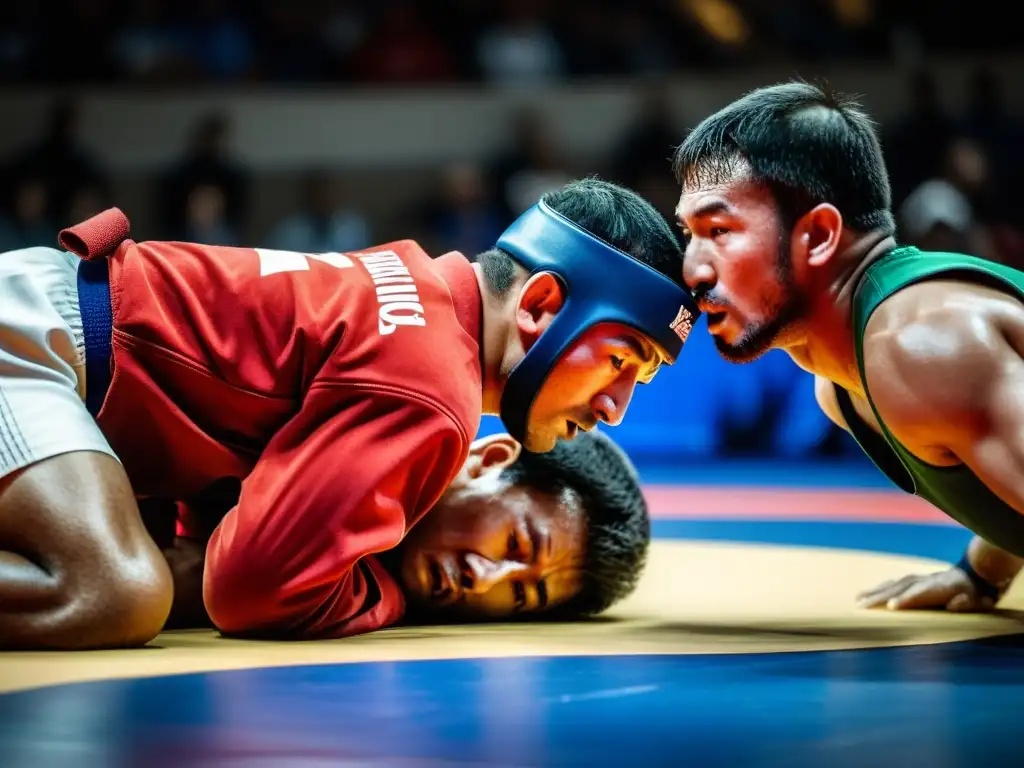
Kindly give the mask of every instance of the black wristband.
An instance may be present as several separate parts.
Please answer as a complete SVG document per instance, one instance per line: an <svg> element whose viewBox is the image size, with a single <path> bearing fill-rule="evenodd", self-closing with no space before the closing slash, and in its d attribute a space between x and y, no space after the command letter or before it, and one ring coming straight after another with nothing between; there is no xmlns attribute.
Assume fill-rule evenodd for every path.
<svg viewBox="0 0 1024 768"><path fill-rule="evenodd" d="M1002 590L998 587L980 576L970 563L967 552L965 552L955 567L963 571L969 578L980 597L986 597L996 603L1002 594Z"/></svg>

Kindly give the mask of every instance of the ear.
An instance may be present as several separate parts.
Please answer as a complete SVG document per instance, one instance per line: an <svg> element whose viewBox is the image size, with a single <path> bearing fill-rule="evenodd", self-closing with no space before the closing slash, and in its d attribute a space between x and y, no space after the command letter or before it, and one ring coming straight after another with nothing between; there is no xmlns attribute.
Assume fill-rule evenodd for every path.
<svg viewBox="0 0 1024 768"><path fill-rule="evenodd" d="M842 215L836 207L826 202L815 207L798 220L793 242L800 244L806 254L806 263L812 267L821 267L830 260L838 248L843 229Z"/></svg>
<svg viewBox="0 0 1024 768"><path fill-rule="evenodd" d="M564 304L565 296L562 284L554 274L549 272L540 272L530 277L524 285L520 293L516 314L516 322L524 349L529 350L543 331L547 329Z"/></svg>
<svg viewBox="0 0 1024 768"><path fill-rule="evenodd" d="M464 471L469 479L474 479L488 472L501 471L515 462L521 453L521 445L509 435L503 433L490 436L474 441L470 448L469 455L464 466Z"/></svg>

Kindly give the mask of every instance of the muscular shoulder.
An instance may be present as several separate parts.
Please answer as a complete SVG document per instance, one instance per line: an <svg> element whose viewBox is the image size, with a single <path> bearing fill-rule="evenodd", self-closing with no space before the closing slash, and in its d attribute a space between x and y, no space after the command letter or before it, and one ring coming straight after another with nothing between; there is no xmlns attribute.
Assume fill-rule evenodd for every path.
<svg viewBox="0 0 1024 768"><path fill-rule="evenodd" d="M865 332L863 352L867 387L876 407L887 423L906 428L926 440L948 432L953 427L966 427L978 417L978 404L1006 359L1007 339L1024 336L1024 306L1009 295L986 287L943 281L937 281L910 287L887 300L872 317Z"/></svg>

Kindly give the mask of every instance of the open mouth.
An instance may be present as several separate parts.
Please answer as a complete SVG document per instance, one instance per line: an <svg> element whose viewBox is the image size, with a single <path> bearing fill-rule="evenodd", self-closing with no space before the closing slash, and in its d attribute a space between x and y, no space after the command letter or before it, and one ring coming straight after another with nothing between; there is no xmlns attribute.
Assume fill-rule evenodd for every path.
<svg viewBox="0 0 1024 768"><path fill-rule="evenodd" d="M571 421L567 421L567 430L566 437L569 441L575 438L578 432L579 428L577 424Z"/></svg>
<svg viewBox="0 0 1024 768"><path fill-rule="evenodd" d="M707 319L707 323L709 328L720 323L725 320L726 314L725 312L713 312L706 315Z"/></svg>

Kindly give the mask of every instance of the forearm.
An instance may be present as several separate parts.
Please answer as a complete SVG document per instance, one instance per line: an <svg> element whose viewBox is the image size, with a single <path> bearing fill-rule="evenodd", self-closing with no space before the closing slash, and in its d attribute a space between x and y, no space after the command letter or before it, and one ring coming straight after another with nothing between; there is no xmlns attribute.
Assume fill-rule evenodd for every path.
<svg viewBox="0 0 1024 768"><path fill-rule="evenodd" d="M971 566L980 577L997 588L1002 592L1006 590L1024 566L1024 559L1018 557L989 543L980 537L975 536L969 544L966 553L967 559Z"/></svg>

